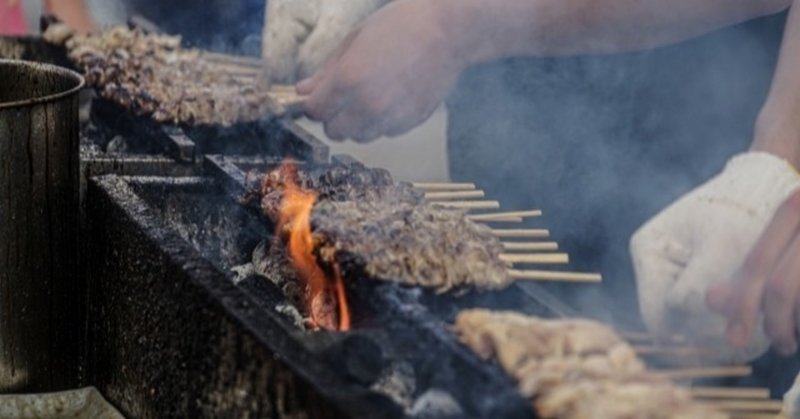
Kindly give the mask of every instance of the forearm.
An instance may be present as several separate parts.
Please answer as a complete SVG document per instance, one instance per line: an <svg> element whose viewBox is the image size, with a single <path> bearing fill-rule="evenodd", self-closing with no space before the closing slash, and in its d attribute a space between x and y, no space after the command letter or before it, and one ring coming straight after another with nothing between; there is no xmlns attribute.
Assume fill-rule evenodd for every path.
<svg viewBox="0 0 800 419"><path fill-rule="evenodd" d="M94 23L90 13L83 0L44 0L45 9L47 12L56 16L69 26L81 32L88 32L94 29Z"/></svg>
<svg viewBox="0 0 800 419"><path fill-rule="evenodd" d="M456 51L468 65L511 56L558 56L633 51L678 42L727 26L780 11L790 4L791 0L435 0L445 26L454 40Z"/></svg>
<svg viewBox="0 0 800 419"><path fill-rule="evenodd" d="M768 98L758 118L753 148L773 153L790 161L795 167L800 168L800 7L796 7L800 2L796 1L789 15L785 32L784 39L776 72Z"/></svg>

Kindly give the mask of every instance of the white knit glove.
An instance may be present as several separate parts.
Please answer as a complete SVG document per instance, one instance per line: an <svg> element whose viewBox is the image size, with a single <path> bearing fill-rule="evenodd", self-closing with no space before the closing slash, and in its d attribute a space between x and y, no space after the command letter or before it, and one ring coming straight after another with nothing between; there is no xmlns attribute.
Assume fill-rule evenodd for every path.
<svg viewBox="0 0 800 419"><path fill-rule="evenodd" d="M263 47L262 56L266 66L265 77L272 83L294 83L311 75L330 55L345 38L361 21L390 0L268 0L263 35Z"/></svg>
<svg viewBox="0 0 800 419"><path fill-rule="evenodd" d="M710 311L706 304L706 292L710 285L732 279L781 204L800 184L800 177L789 163L773 155L760 152L750 152L732 158L722 173L680 199L644 225L632 238L630 247L637 279L640 306L645 323L652 333L660 337L679 335L687 337L695 344L716 349L715 357L718 362L747 362L764 353L770 345L761 325L745 348L737 349L727 344L725 334L727 323L724 317Z"/></svg>
<svg viewBox="0 0 800 419"><path fill-rule="evenodd" d="M800 375L798 375L793 385L783 398L783 405L782 414L788 418L796 418L800 419Z"/></svg>

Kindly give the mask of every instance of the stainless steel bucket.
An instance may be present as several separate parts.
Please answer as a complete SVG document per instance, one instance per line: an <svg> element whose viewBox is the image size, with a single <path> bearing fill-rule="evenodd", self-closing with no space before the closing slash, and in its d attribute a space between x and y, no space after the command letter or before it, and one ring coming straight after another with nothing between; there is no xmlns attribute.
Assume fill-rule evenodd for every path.
<svg viewBox="0 0 800 419"><path fill-rule="evenodd" d="M78 267L79 229L79 153L78 93L84 83L80 75L56 66L12 60L0 60L0 392L36 392L64 390L78 385L83 323L85 311L83 286Z"/></svg>

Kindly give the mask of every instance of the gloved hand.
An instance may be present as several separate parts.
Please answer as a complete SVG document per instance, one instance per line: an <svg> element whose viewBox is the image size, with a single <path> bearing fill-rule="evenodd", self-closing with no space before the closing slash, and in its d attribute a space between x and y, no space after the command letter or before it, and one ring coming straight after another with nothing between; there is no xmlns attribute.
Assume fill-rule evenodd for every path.
<svg viewBox="0 0 800 419"><path fill-rule="evenodd" d="M355 27L365 18L390 0L268 0L263 33L263 44L262 57L266 65L264 77L268 83L294 83L311 75L320 66Z"/></svg>
<svg viewBox="0 0 800 419"><path fill-rule="evenodd" d="M800 376L799 374L793 385L783 398L783 405L782 414L787 418L800 418Z"/></svg>
<svg viewBox="0 0 800 419"><path fill-rule="evenodd" d="M722 173L677 201L646 224L633 236L630 246L637 278L640 306L644 320L651 332L660 337L679 335L687 337L694 344L715 349L716 360L722 362L745 362L756 358L769 348L770 343L760 325L749 341L737 349L726 341L727 318L710 310L707 304L707 290L713 285L732 280L779 206L800 184L800 178L789 163L773 155L761 152L750 152L732 158Z"/></svg>

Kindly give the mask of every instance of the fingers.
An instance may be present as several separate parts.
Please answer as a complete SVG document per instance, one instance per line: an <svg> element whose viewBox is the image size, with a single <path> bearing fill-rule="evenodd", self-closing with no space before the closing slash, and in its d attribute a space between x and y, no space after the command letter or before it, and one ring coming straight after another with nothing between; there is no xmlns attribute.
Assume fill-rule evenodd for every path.
<svg viewBox="0 0 800 419"><path fill-rule="evenodd" d="M785 247L779 250L779 260L767 279L763 303L763 308L765 319L765 328L768 335L773 341L777 349L784 354L791 354L797 352L797 328L798 298L800 294L800 191L791 196L777 213L773 223L775 230L782 230L785 235L792 235ZM778 237L775 241L780 241L784 237Z"/></svg>
<svg viewBox="0 0 800 419"><path fill-rule="evenodd" d="M730 284L726 283L721 283L710 286L706 295L706 303L709 309L714 312L721 315L726 315L728 311L727 310L730 301L733 294L733 290Z"/></svg>
<svg viewBox="0 0 800 419"><path fill-rule="evenodd" d="M734 287L724 311L728 321L727 337L730 343L739 347L745 346L756 329L762 306L770 317L769 324L783 338L786 333L784 323L777 319L785 317L788 309L789 316L793 316L794 299L788 300L783 293L792 290L792 285L781 280L772 280L774 267L779 266L782 257L795 238L800 222L800 193L795 193L778 211L737 274L733 281ZM796 258L797 253L786 253L790 257ZM798 281L796 276L787 280ZM792 269L794 265L787 265L786 269ZM786 338L787 345L793 343Z"/></svg>
<svg viewBox="0 0 800 419"><path fill-rule="evenodd" d="M763 307L765 319L765 331L772 340L776 348L782 353L788 355L797 352L797 313L798 305L797 298L800 293L800 247L800 236L798 236L784 254L776 268L768 280L766 287Z"/></svg>

